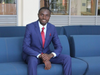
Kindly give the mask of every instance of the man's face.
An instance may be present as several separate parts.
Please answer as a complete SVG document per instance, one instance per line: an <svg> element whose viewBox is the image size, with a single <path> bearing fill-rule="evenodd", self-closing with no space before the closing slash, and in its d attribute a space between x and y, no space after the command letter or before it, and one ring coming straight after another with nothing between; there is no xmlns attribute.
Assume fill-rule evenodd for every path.
<svg viewBox="0 0 100 75"><path fill-rule="evenodd" d="M44 26L49 20L50 19L50 15L51 15L49 11L50 10L44 9L42 9L38 15L40 23Z"/></svg>

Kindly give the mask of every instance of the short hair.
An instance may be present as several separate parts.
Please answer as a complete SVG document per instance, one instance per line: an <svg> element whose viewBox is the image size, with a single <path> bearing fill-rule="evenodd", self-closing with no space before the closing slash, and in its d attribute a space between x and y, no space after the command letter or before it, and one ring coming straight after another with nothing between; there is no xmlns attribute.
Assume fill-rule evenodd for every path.
<svg viewBox="0 0 100 75"><path fill-rule="evenodd" d="M39 9L38 14L39 14L42 9L45 9L49 11L51 15L51 10L47 7L43 7Z"/></svg>

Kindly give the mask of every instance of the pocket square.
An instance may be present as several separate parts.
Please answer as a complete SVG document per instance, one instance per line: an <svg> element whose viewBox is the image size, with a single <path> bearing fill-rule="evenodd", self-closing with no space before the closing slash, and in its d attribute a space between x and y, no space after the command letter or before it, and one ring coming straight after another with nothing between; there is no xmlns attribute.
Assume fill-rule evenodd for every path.
<svg viewBox="0 0 100 75"><path fill-rule="evenodd" d="M51 36L51 32L50 35L48 36Z"/></svg>

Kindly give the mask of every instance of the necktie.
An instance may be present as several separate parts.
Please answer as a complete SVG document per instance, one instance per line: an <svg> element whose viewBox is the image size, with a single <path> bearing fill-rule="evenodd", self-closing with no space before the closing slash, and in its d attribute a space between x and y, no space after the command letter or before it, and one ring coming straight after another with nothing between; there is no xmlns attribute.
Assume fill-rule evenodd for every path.
<svg viewBox="0 0 100 75"><path fill-rule="evenodd" d="M45 39L44 28L43 26L41 33L42 40L43 48L44 48Z"/></svg>

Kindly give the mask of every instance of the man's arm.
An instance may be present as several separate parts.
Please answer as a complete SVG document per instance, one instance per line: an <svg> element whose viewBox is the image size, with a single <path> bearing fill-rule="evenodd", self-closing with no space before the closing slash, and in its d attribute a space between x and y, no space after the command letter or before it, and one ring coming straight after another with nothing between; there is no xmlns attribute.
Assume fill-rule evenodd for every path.
<svg viewBox="0 0 100 75"><path fill-rule="evenodd" d="M29 29L29 26L27 24L25 34L23 42L23 51L28 55L32 55L38 57L36 56L40 53L34 50L30 47L31 39L30 35L31 37L31 33Z"/></svg>
<svg viewBox="0 0 100 75"><path fill-rule="evenodd" d="M44 54L46 53L42 54L38 57L40 58L45 62L46 61L48 61L53 57L55 56L51 53L49 54Z"/></svg>
<svg viewBox="0 0 100 75"><path fill-rule="evenodd" d="M54 29L54 34L52 40L53 45L54 47L54 51L53 52L57 55L54 57L59 56L60 52L61 54L62 48L57 32L55 27Z"/></svg>
<svg viewBox="0 0 100 75"><path fill-rule="evenodd" d="M53 57L55 56L51 53L52 54L42 54L38 57L42 59L44 64L45 64L45 70L49 70L51 67L51 62L49 60Z"/></svg>

